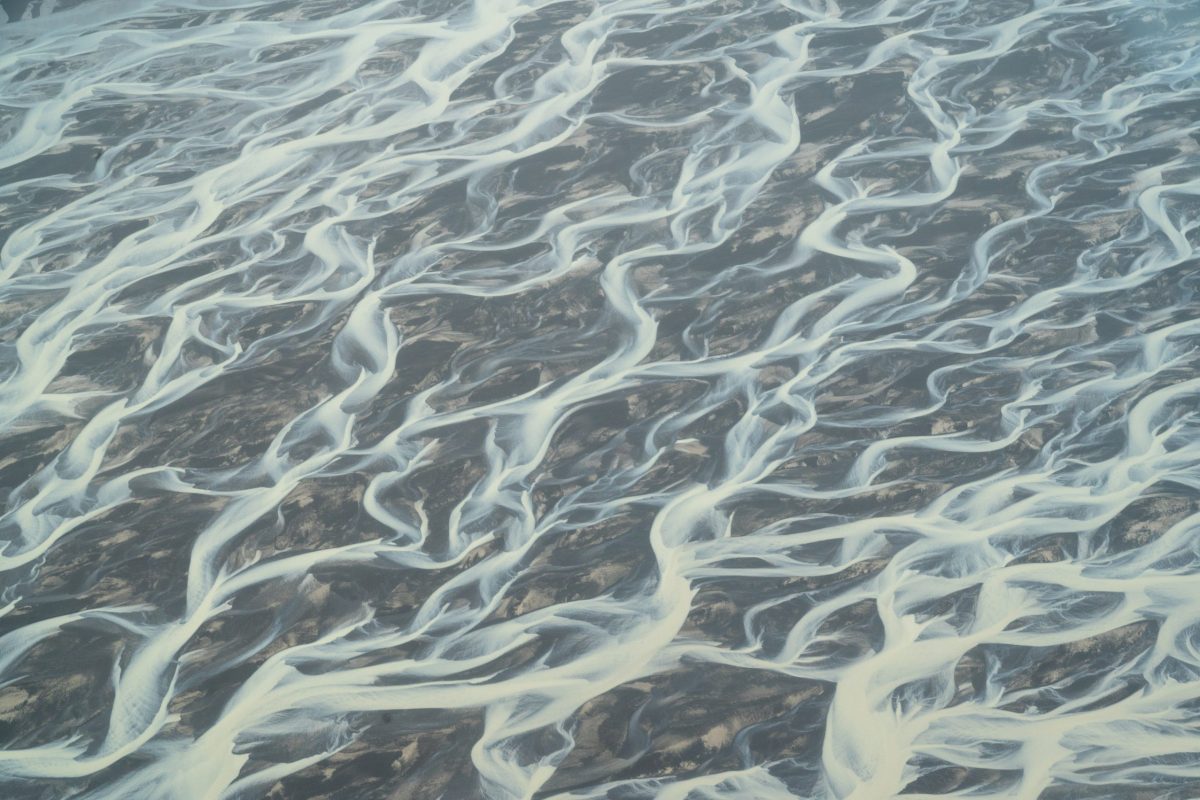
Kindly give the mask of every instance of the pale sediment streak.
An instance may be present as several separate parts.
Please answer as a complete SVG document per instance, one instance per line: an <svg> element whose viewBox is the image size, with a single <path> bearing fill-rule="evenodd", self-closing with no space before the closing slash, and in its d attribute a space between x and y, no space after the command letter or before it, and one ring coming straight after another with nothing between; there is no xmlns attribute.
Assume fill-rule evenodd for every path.
<svg viewBox="0 0 1200 800"><path fill-rule="evenodd" d="M1195 232L1200 220L1200 12L1193 2L655 0L195 2L82 3L0 29L3 484L0 778L5 796L115 798L387 797L588 798L1187 797L1200 787L1200 547L1200 444Z"/></svg>

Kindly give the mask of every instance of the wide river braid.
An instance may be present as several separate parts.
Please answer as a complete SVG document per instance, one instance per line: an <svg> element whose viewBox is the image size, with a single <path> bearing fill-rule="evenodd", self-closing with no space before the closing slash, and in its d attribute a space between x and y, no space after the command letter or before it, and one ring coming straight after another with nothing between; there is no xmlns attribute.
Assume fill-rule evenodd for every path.
<svg viewBox="0 0 1200 800"><path fill-rule="evenodd" d="M1196 800L1200 792L1200 0L3 0L0 27L0 800Z"/></svg>

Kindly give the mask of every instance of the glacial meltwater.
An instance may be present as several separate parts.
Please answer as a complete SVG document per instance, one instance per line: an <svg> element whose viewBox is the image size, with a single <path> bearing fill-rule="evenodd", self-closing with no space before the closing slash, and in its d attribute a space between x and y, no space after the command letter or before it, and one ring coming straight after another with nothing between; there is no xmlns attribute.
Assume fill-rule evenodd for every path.
<svg viewBox="0 0 1200 800"><path fill-rule="evenodd" d="M4 800L836 800L1188 800L1200 789L1200 0L5 0L0 35L0 797Z"/></svg>

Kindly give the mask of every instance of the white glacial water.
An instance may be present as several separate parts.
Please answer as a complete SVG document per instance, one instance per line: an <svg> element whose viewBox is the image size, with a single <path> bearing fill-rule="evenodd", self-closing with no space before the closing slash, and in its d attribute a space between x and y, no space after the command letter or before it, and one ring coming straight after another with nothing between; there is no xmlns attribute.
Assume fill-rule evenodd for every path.
<svg viewBox="0 0 1200 800"><path fill-rule="evenodd" d="M1178 800L1200 796L1200 2L1185 0L11 0L0 43L0 797L16 800L399 800L732 800L934 798Z"/></svg>

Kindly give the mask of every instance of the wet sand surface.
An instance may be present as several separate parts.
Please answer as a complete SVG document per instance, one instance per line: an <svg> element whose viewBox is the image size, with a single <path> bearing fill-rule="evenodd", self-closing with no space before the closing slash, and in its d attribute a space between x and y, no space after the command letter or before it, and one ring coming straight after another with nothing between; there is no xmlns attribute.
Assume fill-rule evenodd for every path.
<svg viewBox="0 0 1200 800"><path fill-rule="evenodd" d="M1200 8L1191 0L844 0L267 0L7 1L0 45L0 798L328 800L709 800L971 798L1160 800L1200 797L1200 295Z"/></svg>

